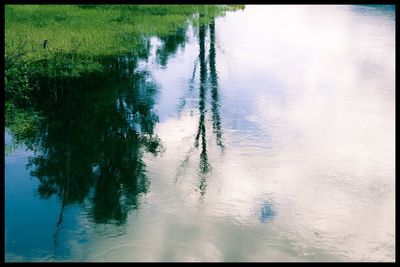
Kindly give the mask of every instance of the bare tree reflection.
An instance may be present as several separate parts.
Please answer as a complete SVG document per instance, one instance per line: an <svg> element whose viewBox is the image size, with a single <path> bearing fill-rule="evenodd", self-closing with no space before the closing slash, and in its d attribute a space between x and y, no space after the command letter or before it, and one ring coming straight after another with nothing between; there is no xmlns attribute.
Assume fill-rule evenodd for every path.
<svg viewBox="0 0 400 267"><path fill-rule="evenodd" d="M206 183L207 177L212 168L208 158L207 147L207 133L206 120L207 110L206 106L207 102L207 95L208 89L210 89L211 99L211 106L212 128L215 135L217 145L223 150L221 122L220 112L218 77L216 69L215 28L215 21L214 20L208 25L199 25L199 56L194 65L193 76L190 82L190 89L191 91L197 64L199 61L199 102L198 100L199 117L197 131L195 137L194 146L190 148L186 156L179 167L175 176L175 182L182 173L195 149L200 149L199 178L199 189L202 198L206 192L207 182ZM208 60L206 60L206 36L209 28L210 46L208 56ZM186 102L182 101L179 108L182 109ZM208 74L207 65L209 65L209 77Z"/></svg>
<svg viewBox="0 0 400 267"><path fill-rule="evenodd" d="M219 104L218 83L218 78L216 69L216 65L215 32L215 22L214 20L209 24L210 32L210 45L209 58L210 72L211 94L211 107L212 113L213 129L216 136L216 141L218 146L223 147L222 141L222 137L221 122L219 109L220 103Z"/></svg>
<svg viewBox="0 0 400 267"><path fill-rule="evenodd" d="M200 184L199 186L201 194L204 195L206 187L206 175L210 169L210 165L208 161L206 143L206 138L205 117L206 109L205 111L206 93L206 83L207 67L205 63L205 25L201 25L199 31L199 50L200 72L200 76L199 99L199 105L198 103L200 113L198 129L194 145L197 149L199 145L199 140L201 136L200 170Z"/></svg>

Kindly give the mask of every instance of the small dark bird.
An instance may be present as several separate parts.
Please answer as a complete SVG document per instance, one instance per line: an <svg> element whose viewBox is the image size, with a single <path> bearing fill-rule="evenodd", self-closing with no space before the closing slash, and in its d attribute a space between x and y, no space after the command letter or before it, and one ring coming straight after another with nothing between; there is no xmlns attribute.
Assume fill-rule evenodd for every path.
<svg viewBox="0 0 400 267"><path fill-rule="evenodd" d="M44 50L47 46L48 42L48 41L49 40L44 40L43 45Z"/></svg>

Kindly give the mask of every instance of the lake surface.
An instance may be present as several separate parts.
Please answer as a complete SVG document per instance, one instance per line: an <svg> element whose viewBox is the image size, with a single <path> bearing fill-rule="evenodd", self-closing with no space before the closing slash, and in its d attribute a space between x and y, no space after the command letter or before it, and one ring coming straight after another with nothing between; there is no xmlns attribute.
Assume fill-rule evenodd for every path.
<svg viewBox="0 0 400 267"><path fill-rule="evenodd" d="M145 58L104 58L109 69L108 75L59 80L40 81L42 90L37 96L35 107L42 118L35 131L5 156L5 261L395 261L395 11L393 6L264 6L248 5L244 10L228 13L206 26L190 26L165 39L149 38ZM10 147L13 137L6 131L5 144Z"/></svg>

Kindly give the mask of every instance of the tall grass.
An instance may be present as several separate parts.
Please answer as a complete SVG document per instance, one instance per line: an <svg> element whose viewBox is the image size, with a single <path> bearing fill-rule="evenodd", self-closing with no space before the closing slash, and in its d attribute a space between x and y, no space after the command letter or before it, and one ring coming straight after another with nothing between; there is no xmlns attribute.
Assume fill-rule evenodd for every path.
<svg viewBox="0 0 400 267"><path fill-rule="evenodd" d="M220 15L229 10L235 9L236 7L216 5L5 5L5 41L6 55L22 44L24 45L24 51L29 52L28 57L33 60L48 57L55 51L68 52L90 55L115 55L131 52L140 45L144 37L153 36L165 36L183 27L190 21L201 15L201 23L214 16ZM48 40L47 50L43 48L44 40Z"/></svg>

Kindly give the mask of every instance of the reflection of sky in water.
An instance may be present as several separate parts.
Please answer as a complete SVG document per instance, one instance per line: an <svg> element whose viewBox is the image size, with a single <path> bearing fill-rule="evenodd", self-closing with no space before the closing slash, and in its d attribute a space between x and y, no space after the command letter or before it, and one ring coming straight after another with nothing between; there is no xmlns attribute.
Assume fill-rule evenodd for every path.
<svg viewBox="0 0 400 267"><path fill-rule="evenodd" d="M5 199L7 204L5 207L5 222L6 250L13 253L6 253L6 260L16 261L25 261L34 258L38 259L43 258L49 258L53 251L53 231L49 230L54 228L59 210L59 205L57 199L43 200L39 199L35 189L36 189L39 183L34 179L30 179L29 170L25 167L27 163L26 154L21 151L25 157L21 159L21 154L11 155L6 159L5 175L8 179L5 182L5 192L7 192ZM69 227L74 228L73 223L77 218L71 218ZM19 211L23 212L22 217L30 219L21 220L21 214L14 211ZM13 179L11 183L9 179Z"/></svg>
<svg viewBox="0 0 400 267"><path fill-rule="evenodd" d="M212 126L211 95L209 88L205 98L205 123L207 155L213 170L206 176L207 190L203 198L199 197L199 165L201 149L192 149L199 123L199 65L196 70L192 90L189 85L199 53L198 38L192 36L188 44L169 60L165 68L158 66L155 53L148 61L153 79L161 87L155 110L160 119L155 129L166 149L162 157L147 155L146 168L151 185L140 209L131 212L123 235L111 226L97 226L85 233L85 243L73 242L75 234L71 234L71 250L80 260L111 261L181 261L290 261L315 260L386 261L394 259L394 11L372 7L350 6L262 6L250 5L243 11L234 12L216 20L216 61L220 111L224 149L218 148ZM207 58L211 40L207 35L205 48ZM87 218L83 217L79 223L89 228ZM264 195L273 195L272 201Z"/></svg>
<svg viewBox="0 0 400 267"><path fill-rule="evenodd" d="M394 204L393 200L394 132L394 24L392 18L378 13L365 14L348 6L248 6L245 11L238 11L218 20L216 24L217 66L220 90L222 125L226 149L222 155L213 149L213 139L209 138L209 156L216 172L209 178L204 208L209 215L230 219L241 225L251 224L255 216L264 225L284 233L281 242L294 242L298 252L290 252L317 258L323 254L318 248L347 259L384 259L382 251L393 251ZM189 144L196 127L197 117L183 111L180 117L168 116L158 126L159 133L166 142L168 160L158 160L169 166L170 172L159 165L165 172L165 177L174 176L174 168L183 150L176 146ZM167 100L180 98L175 92L185 92L193 67L182 62L184 57L177 57L165 72L156 72L155 77L165 89L159 103L160 107L172 106L166 113L174 114L174 106ZM189 164L188 170L177 190L183 194L185 206L196 207L195 197L189 197L189 193L196 185L195 163ZM268 202L254 213L251 202L268 192L274 192L274 205ZM192 65L198 53L195 45L186 47L185 53L192 56ZM370 209L379 210L379 216L371 216ZM267 244L256 238L250 244ZM371 229L380 229L374 235L370 235Z"/></svg>
<svg viewBox="0 0 400 267"><path fill-rule="evenodd" d="M276 212L273 207L273 203L268 201L265 201L262 206L261 208L260 221L262 223L267 223L271 221L276 214Z"/></svg>

